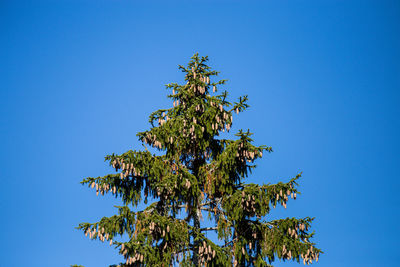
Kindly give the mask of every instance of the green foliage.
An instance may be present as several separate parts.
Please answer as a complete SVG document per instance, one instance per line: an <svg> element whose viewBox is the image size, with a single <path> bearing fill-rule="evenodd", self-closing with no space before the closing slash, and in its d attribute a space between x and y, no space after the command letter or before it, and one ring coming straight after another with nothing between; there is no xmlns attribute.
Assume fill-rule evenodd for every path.
<svg viewBox="0 0 400 267"><path fill-rule="evenodd" d="M254 162L266 152L273 152L271 147L254 145L250 131L238 130L235 140L218 138L221 132L230 131L233 121L233 114L245 111L248 107L246 95L233 104L227 101L228 92L217 93L226 80L213 80L219 74L206 64L208 58L195 54L187 66L178 66L185 74L185 84L170 83L165 87L172 92L168 96L173 102L173 108L156 110L149 117L151 129L137 134L146 151L128 151L120 155L110 154L104 158L116 172L102 177L84 179L81 183L95 189L97 195L109 193L122 200L123 206L117 206L118 213L110 217L104 217L97 223L81 223L78 228L90 238L108 242L118 250L125 262L114 266L167 266L171 265L190 266L269 266L277 258L284 260L302 261L306 264L317 261L321 251L310 240L314 234L308 231L313 218L306 217L302 219L290 218L268 221L266 217L272 209L279 205L286 206L290 198L296 199L299 174L285 183L269 184L244 184L245 180L255 167ZM206 231L216 231L219 242L207 238ZM216 227L200 227L206 213L208 220ZM138 210L138 203L147 203L154 200L145 210ZM152 154L147 146L155 148L161 155Z"/></svg>

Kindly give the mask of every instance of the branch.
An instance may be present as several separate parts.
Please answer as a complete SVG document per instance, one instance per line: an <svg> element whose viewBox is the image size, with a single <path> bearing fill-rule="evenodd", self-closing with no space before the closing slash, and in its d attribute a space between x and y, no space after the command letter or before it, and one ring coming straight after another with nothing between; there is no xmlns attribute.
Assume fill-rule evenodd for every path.
<svg viewBox="0 0 400 267"><path fill-rule="evenodd" d="M219 228L215 227L204 227L206 228L201 228L200 231L215 231Z"/></svg>

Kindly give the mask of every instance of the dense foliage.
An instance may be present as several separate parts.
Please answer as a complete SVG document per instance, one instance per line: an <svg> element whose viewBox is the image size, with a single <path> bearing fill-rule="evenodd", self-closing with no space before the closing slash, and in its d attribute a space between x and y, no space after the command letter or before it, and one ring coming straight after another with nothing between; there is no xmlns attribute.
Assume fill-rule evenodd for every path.
<svg viewBox="0 0 400 267"><path fill-rule="evenodd" d="M302 219L290 218L268 221L266 217L271 209L279 205L286 207L289 198L296 199L299 174L285 183L271 184L245 184L244 180L255 166L254 161L262 157L265 152L272 152L272 147L254 145L249 131L237 131L235 140L218 138L220 133L231 129L234 115L244 111L247 107L247 96L239 98L238 102L232 103L227 101L228 92L217 93L226 80L214 80L218 74L206 64L208 59L195 54L187 66L178 66L185 73L185 84L170 83L166 86L170 93L169 97L173 102L173 108L156 110L149 117L151 129L136 134L145 147L144 151L128 151L120 155L108 155L105 159L116 172L102 177L84 179L82 183L94 189L97 194L112 194L122 199L123 205L118 207L118 213L111 217L105 217L95 223L82 223L78 226L89 238L109 242L125 259L117 266L207 266L269 266L276 259L302 261L306 264L317 261L321 252L309 239L314 235L308 231L313 218L306 217ZM142 202L151 202L146 209L138 211L137 205ZM214 231L219 238L208 238L207 231ZM147 145L159 150L156 154L149 152Z"/></svg>

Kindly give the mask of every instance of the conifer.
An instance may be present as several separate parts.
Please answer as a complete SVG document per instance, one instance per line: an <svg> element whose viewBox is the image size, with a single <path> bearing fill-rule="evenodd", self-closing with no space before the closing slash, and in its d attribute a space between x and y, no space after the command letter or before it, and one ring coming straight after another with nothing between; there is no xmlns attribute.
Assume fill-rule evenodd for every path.
<svg viewBox="0 0 400 267"><path fill-rule="evenodd" d="M122 200L122 205L117 207L118 213L94 223L82 223L78 226L90 239L109 240L124 260L120 263L112 266L270 266L276 259L291 260L308 264L318 260L321 251L310 240L314 234L308 231L314 218L288 218L269 221L267 216L276 205L287 206L290 197L296 199L299 174L285 182L274 184L246 184L245 180L255 167L254 162L268 152L273 152L271 147L253 144L251 131L238 130L235 140L220 138L221 131L232 131L233 116L248 109L248 96L240 97L237 102L229 103L227 91L218 92L227 80L216 80L219 73L207 65L208 58L195 54L187 66L178 66L185 75L184 85L176 83L167 84L166 88L171 91L172 107L155 111L149 117L151 128L136 135L146 149L142 151L130 150L120 155L114 154L108 155L104 158L116 172L102 177L88 177L81 182L102 195L109 193ZM215 231L217 238L208 238L208 231ZM137 205L142 202L148 206L143 210L139 210Z"/></svg>

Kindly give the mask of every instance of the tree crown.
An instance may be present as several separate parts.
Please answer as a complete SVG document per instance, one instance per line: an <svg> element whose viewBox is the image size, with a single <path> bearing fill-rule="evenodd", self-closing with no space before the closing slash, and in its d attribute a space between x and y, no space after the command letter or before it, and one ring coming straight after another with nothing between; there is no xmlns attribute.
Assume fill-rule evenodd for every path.
<svg viewBox="0 0 400 267"><path fill-rule="evenodd" d="M122 199L123 205L118 207L118 214L111 217L104 217L98 223L81 223L78 228L83 230L92 239L108 240L126 260L118 266L165 266L177 264L184 266L210 265L215 266L267 266L277 258L298 261L302 258L304 263L311 263L318 258L321 252L309 239L314 235L308 231L313 218L307 217L303 219L289 218L270 221L266 218L272 207L280 204L286 208L289 197L296 199L299 174L285 183L259 185L255 184L245 184L244 180L255 167L254 161L262 157L264 152L273 152L271 147L254 145L250 131L238 130L235 140L218 138L221 132L230 131L233 123L233 114L242 112L248 107L247 96L240 97L237 102L231 103L227 100L228 95L227 91L217 92L227 80L215 80L219 73L211 69L207 64L208 58L195 54L186 67L179 66L180 70L185 73L185 84L172 83L165 86L172 93L167 96L173 101L173 108L156 110L149 117L151 129L136 134L145 147L144 151L130 150L120 155L112 154L104 158L117 172L101 177L84 179L81 183L96 189L97 194L111 193ZM149 199L153 202L143 211L134 211L142 200L147 204ZM206 234L209 231L215 231L220 241L208 239ZM205 213L213 227L202 227L202 221ZM158 150L160 155L153 154L148 150L147 145ZM117 236L125 237L125 241L117 241Z"/></svg>

